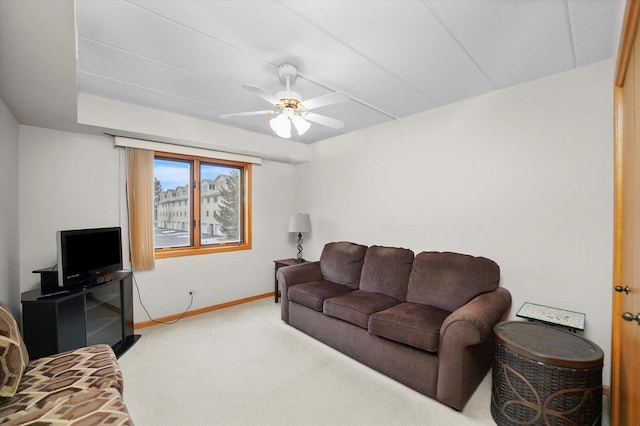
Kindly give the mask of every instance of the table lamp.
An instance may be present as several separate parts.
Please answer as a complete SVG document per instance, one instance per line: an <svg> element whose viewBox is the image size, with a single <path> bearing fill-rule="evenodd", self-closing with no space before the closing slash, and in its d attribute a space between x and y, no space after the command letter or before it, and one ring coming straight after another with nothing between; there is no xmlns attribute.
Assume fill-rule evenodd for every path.
<svg viewBox="0 0 640 426"><path fill-rule="evenodd" d="M297 251L296 263L301 263L305 261L302 257L302 251L303 253L302 244L302 232L311 232L311 228L310 215L308 214L299 213L291 215L289 223L288 232L298 232L297 247L298 253Z"/></svg>

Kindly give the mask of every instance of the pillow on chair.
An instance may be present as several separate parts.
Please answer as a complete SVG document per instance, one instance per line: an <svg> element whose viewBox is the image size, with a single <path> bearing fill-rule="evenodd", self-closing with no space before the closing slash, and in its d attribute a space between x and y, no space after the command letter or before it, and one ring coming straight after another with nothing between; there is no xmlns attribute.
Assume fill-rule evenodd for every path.
<svg viewBox="0 0 640 426"><path fill-rule="evenodd" d="M14 318L5 306L0 301L0 403L13 397L16 392L25 368L29 360L27 351Z"/></svg>

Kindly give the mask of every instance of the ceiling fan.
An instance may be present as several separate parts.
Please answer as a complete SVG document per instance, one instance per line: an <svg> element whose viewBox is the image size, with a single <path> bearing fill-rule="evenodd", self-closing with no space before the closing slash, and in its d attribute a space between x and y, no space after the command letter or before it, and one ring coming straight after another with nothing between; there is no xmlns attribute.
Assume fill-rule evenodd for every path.
<svg viewBox="0 0 640 426"><path fill-rule="evenodd" d="M297 68L290 64L283 64L278 69L278 75L281 82L285 85L286 89L273 95L258 86L244 83L243 87L275 106L277 110L264 110L221 115L220 118L240 117L258 115L276 115L270 121L270 126L279 137L288 138L292 137L291 129L293 125L298 135L303 135L311 126L311 122L319 124L335 129L340 129L345 125L342 121L309 111L321 107L348 101L350 96L342 92L334 92L303 101L299 93L291 90L291 86L295 83L298 73Z"/></svg>

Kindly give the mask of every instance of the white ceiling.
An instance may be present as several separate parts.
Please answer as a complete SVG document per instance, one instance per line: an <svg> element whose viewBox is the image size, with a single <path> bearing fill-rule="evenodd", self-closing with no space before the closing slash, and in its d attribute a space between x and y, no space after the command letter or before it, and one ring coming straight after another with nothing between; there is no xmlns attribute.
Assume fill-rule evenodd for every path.
<svg viewBox="0 0 640 426"><path fill-rule="evenodd" d="M313 111L345 121L345 127L338 131L316 124L303 137L293 138L306 144L503 88L613 57L623 0L384 0L298 1L76 0L77 34L74 27L74 1L0 0L0 96L21 124L64 129L76 124L78 91L272 135L267 115L220 120L220 114L269 109L271 105L242 87L246 83L257 85L272 93L283 89L277 77L277 67L285 62L297 65L300 75L293 88L306 99L335 91L347 92L352 98L346 103L319 108ZM73 47L77 41L78 64Z"/></svg>
<svg viewBox="0 0 640 426"><path fill-rule="evenodd" d="M620 2L612 0L475 0L207 1L128 0L122 1L77 0L80 91L273 135L266 115L220 120L220 114L269 109L271 105L242 87L246 83L257 85L272 93L284 89L277 77L277 67L285 62L298 66L300 75L293 88L306 99L335 91L347 92L353 100L313 111L345 121L344 129L335 130L316 124L299 141L312 142L387 121L612 57Z"/></svg>

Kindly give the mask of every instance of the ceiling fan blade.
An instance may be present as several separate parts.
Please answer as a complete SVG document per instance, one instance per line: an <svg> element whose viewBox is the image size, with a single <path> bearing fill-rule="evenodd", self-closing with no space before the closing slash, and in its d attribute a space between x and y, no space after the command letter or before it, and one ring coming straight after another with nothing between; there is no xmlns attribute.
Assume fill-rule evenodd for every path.
<svg viewBox="0 0 640 426"><path fill-rule="evenodd" d="M253 85L249 84L244 84L243 87L273 105L275 105L280 101L275 96L258 86Z"/></svg>
<svg viewBox="0 0 640 426"><path fill-rule="evenodd" d="M256 115L272 115L276 113L275 111L271 110L263 110L261 111L255 111L247 112L235 113L220 115L219 118L224 118L222 119L233 117L255 116Z"/></svg>
<svg viewBox="0 0 640 426"><path fill-rule="evenodd" d="M335 129L340 129L344 126L344 122L333 118L311 112L307 112L302 116L309 121L316 123Z"/></svg>
<svg viewBox="0 0 640 426"><path fill-rule="evenodd" d="M341 92L335 92L316 97L302 102L303 106L308 110L309 110L329 105L346 102L352 98L345 93Z"/></svg>

